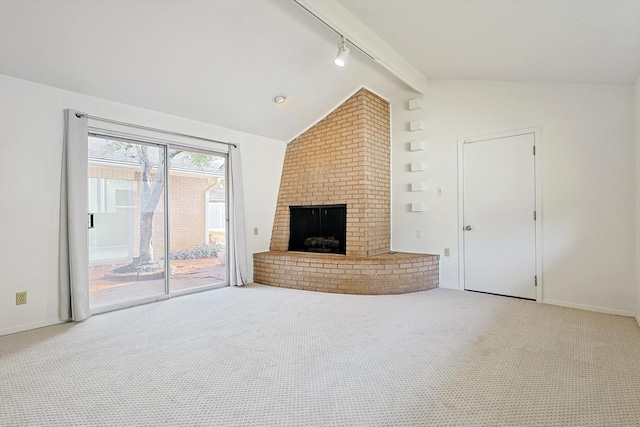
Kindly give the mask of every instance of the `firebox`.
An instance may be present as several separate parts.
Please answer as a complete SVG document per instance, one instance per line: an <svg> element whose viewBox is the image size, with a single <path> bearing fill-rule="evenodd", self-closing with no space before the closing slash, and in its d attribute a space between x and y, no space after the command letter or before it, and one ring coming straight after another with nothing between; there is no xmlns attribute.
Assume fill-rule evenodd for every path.
<svg viewBox="0 0 640 427"><path fill-rule="evenodd" d="M290 206L290 230L288 250L295 251L346 254L346 205L342 204L332 205Z"/></svg>

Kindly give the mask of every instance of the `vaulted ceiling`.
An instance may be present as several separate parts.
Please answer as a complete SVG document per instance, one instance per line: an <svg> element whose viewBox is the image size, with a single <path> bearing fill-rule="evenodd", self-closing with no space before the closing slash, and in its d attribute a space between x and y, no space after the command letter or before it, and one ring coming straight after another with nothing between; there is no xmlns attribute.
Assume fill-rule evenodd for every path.
<svg viewBox="0 0 640 427"><path fill-rule="evenodd" d="M614 83L634 84L640 73L640 1L636 0L440 0L338 0L346 8L429 78L607 84Z"/></svg>
<svg viewBox="0 0 640 427"><path fill-rule="evenodd" d="M0 0L0 73L90 95L282 140L290 140L363 85L386 97L409 88L354 48L347 66L341 69L332 64L340 37L291 0L142 1L138 0ZM640 1L478 1L340 0L334 3L347 15L364 23L421 73L430 78L448 78L583 83L633 83L640 73ZM288 101L275 105L273 96L286 93ZM315 4L326 0L305 0Z"/></svg>

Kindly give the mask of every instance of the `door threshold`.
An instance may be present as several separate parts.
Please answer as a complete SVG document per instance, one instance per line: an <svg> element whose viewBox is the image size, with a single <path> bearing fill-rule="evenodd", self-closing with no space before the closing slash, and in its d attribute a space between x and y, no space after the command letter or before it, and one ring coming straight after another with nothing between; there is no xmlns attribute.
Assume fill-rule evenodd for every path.
<svg viewBox="0 0 640 427"><path fill-rule="evenodd" d="M517 296L507 295L494 293L482 291L468 289L464 289L465 291L484 294L496 296L498 296L510 298L523 300L528 301L536 302L536 299L534 298L519 297Z"/></svg>

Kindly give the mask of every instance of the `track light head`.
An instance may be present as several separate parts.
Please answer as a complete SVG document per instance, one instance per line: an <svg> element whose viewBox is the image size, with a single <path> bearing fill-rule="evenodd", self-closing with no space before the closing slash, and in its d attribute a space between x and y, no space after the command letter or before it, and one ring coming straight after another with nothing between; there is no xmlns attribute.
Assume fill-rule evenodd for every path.
<svg viewBox="0 0 640 427"><path fill-rule="evenodd" d="M337 66L344 67L346 64L347 59L349 55L350 51L349 47L346 44L346 39L343 37L341 42L338 47L339 49L336 57L334 61Z"/></svg>

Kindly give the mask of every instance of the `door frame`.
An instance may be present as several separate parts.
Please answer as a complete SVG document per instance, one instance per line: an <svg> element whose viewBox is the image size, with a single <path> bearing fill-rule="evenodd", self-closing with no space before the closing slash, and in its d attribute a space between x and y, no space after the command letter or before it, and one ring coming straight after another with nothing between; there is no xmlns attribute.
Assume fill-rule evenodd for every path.
<svg viewBox="0 0 640 427"><path fill-rule="evenodd" d="M535 258L537 283L536 292L536 302L541 303L543 296L543 283L542 264L543 244L542 233L543 221L542 198L542 132L540 127L521 129L486 135L457 139L458 195L458 281L460 290L465 290L465 252L463 226L464 228L464 162L463 149L465 143L472 143L495 139L512 137L522 135L533 134L535 150L534 165L536 219L535 224Z"/></svg>
<svg viewBox="0 0 640 427"><path fill-rule="evenodd" d="M202 153L223 156L228 167L229 153L226 147L200 144L191 137L178 135L172 135L170 139L166 139L153 130L143 129L136 129L132 132L131 128L125 124L100 122L98 126L89 122L87 136L93 136L116 139L120 141L128 141L132 143L161 147L164 151L165 161L164 176L165 184L163 200L163 207L165 215L164 222L164 235L166 244L164 249L165 271L169 271L170 263L171 238L170 233L170 173L170 166L168 160L168 151L172 148L182 149ZM89 308L91 315L113 311L164 300L188 294L201 292L229 286L230 280L230 269L227 265L225 283L208 285L195 288L171 292L170 285L170 275L165 274L165 294L151 296L104 306ZM225 226L225 231L227 238L229 235L229 187L225 184L226 221ZM229 168L225 166L225 183L229 183ZM228 252L228 243L224 249ZM88 251L86 260L88 264Z"/></svg>

